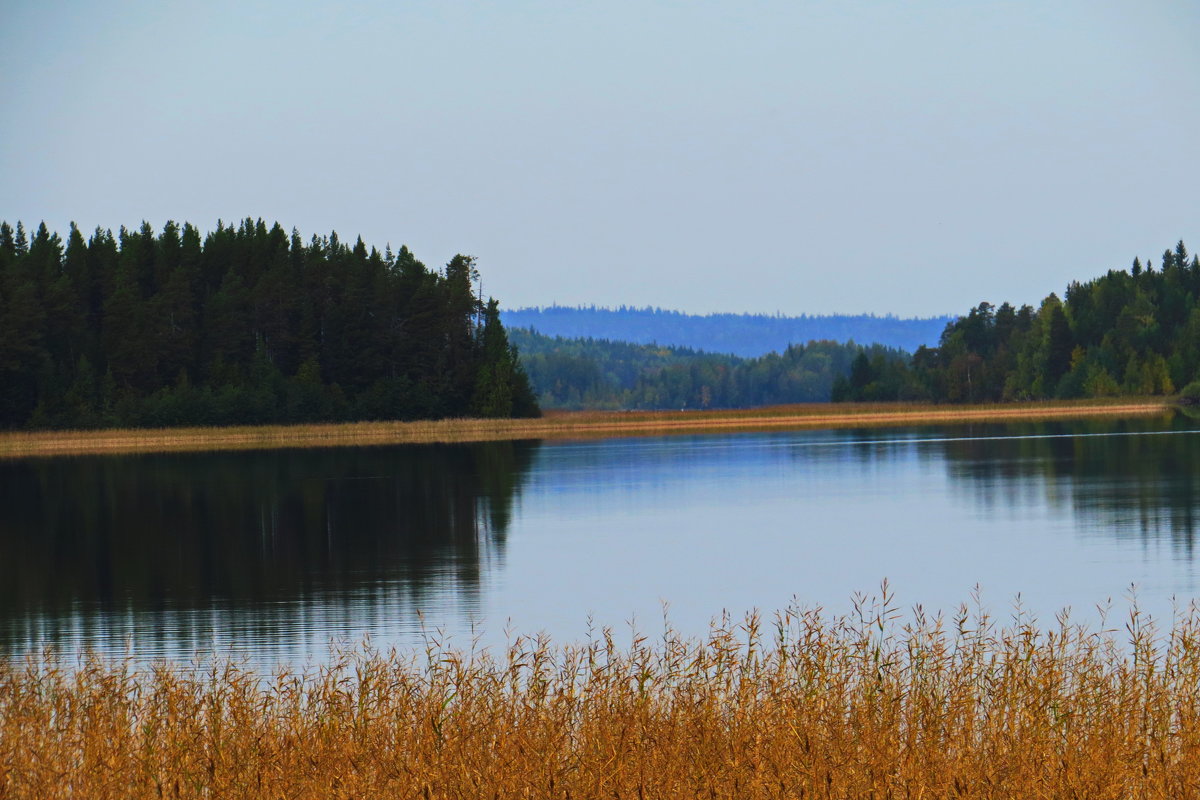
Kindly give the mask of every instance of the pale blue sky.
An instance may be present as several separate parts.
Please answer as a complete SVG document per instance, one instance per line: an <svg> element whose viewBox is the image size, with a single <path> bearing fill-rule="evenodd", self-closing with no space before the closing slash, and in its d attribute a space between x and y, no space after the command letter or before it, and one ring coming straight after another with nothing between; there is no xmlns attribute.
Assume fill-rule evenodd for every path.
<svg viewBox="0 0 1200 800"><path fill-rule="evenodd" d="M85 228L187 219L208 230L218 220L254 216L378 245L406 243L431 266L461 251L479 256L486 291L509 307L552 303L645 304L696 311L871 312L907 315L962 312L980 300L1029 302L1140 255L1153 257L1181 237L1200 251L1200 6L1190 0L781 1L431 2L17 2L5 3L0 31L0 218Z"/></svg>

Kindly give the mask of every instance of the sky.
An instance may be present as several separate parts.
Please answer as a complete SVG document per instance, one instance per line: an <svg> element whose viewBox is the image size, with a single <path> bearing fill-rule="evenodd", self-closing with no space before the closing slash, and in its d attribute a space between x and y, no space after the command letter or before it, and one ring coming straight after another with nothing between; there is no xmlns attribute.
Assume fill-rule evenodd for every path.
<svg viewBox="0 0 1200 800"><path fill-rule="evenodd" d="M485 292L510 308L548 304L649 305L695 312L871 313L907 316L961 313L982 300L1035 304L1049 292L1160 253L1181 238L1200 251L1200 5L1191 0L652 0L464 2L460 0L317 3L299 1L101 2L8 0L0 9L0 219L60 230L189 221L208 231L221 219L262 218L311 235L336 230L343 240L408 247L431 268L461 252L477 256Z"/></svg>

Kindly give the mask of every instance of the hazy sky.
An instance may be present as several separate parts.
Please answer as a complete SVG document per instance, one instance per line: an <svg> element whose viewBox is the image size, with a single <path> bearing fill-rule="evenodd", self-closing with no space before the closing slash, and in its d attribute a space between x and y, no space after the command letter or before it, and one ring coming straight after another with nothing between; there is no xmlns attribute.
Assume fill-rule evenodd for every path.
<svg viewBox="0 0 1200 800"><path fill-rule="evenodd" d="M91 229L188 219L207 231L218 221L254 216L315 232L410 248L431 267L462 251L478 256L486 290L508 307L560 303L656 305L693 311L892 312L904 315L962 312L981 300L1033 302L1067 284L1160 252L1181 237L1200 251L1200 5L1191 0L829 0L396 2L10 2L0 7L0 219Z"/></svg>

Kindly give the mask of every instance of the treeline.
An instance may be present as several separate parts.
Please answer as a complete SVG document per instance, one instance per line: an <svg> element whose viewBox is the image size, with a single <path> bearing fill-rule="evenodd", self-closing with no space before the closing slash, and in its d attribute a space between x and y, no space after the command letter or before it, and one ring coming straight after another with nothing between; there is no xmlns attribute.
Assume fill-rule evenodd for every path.
<svg viewBox="0 0 1200 800"><path fill-rule="evenodd" d="M815 341L756 358L743 358L688 349L605 340L551 337L516 327L509 331L541 406L548 408L575 409L674 409L731 408L805 402L827 402L836 379L846 374L856 356L864 352L869 362L885 366L906 361L909 355L901 351L876 345L864 349L857 344Z"/></svg>
<svg viewBox="0 0 1200 800"><path fill-rule="evenodd" d="M795 316L727 313L699 315L655 308L608 308L552 306L501 311L502 319L508 328L530 328L548 336L619 341L687 348L713 353L726 353L748 358L783 351L791 345L814 341L853 342L871 342L912 352L919 346L935 344L941 331L952 317L902 319L892 316L858 315L807 315Z"/></svg>
<svg viewBox="0 0 1200 800"><path fill-rule="evenodd" d="M497 417L537 415L538 407L501 323L496 301L482 302L473 289L478 276L473 258L457 255L440 272L428 269L406 248L381 253L358 240L350 247L334 233L304 242L298 232L247 218L236 226L220 224L204 237L194 225L168 222L158 234L145 222L139 229L97 230L87 240L73 224L65 243L43 223L30 238L22 224L0 223L0 427L160 426L429 418L466 415Z"/></svg>
<svg viewBox="0 0 1200 800"><path fill-rule="evenodd" d="M1113 270L1091 281L1070 283L1063 299L1052 293L1037 307L982 303L946 326L937 348L919 348L908 362L879 362L857 357L847 378L835 388L834 399L925 400L940 402L980 402L1038 399L1171 394L1196 379L1200 370L1200 262L1181 242L1163 253L1159 268L1135 258L1129 270Z"/></svg>

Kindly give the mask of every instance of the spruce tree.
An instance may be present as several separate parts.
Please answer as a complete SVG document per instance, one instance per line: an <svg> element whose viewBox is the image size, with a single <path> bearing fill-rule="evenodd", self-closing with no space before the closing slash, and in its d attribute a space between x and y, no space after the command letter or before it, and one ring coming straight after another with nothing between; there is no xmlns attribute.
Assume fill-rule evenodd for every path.
<svg viewBox="0 0 1200 800"><path fill-rule="evenodd" d="M538 413L529 385L502 331L496 307L488 316L473 291L478 276L473 258L457 255L442 273L430 272L405 248L383 254L359 238L348 248L335 232L306 246L297 232L248 217L231 226L221 222L204 238L193 225L168 222L158 234L144 221L137 229L121 228L119 237L98 228L87 242L73 224L66 245L42 223L30 241L23 223L0 223L0 425L195 424L357 418L408 418L470 413L480 386L490 387L488 414Z"/></svg>

